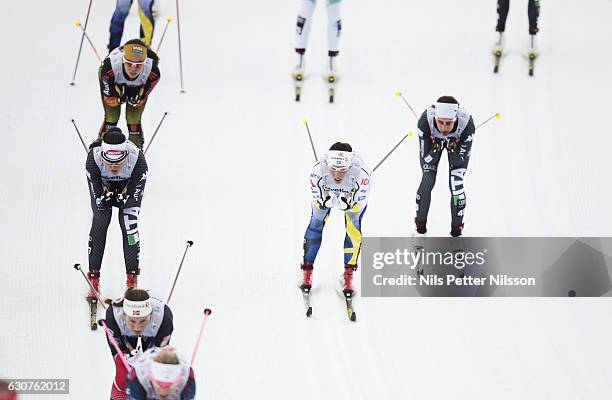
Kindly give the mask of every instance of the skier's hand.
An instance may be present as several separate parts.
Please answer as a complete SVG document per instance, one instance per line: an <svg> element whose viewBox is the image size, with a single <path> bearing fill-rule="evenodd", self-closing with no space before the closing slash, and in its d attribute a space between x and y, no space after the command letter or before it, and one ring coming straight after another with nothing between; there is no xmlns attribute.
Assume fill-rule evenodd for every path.
<svg viewBox="0 0 612 400"><path fill-rule="evenodd" d="M116 202L118 206L123 206L126 204L130 197L130 195L122 192L122 193L117 194L115 197L115 202Z"/></svg>
<svg viewBox="0 0 612 400"><path fill-rule="evenodd" d="M338 198L337 206L340 210L345 211L346 211L350 210L353 206L354 204L350 200L342 196Z"/></svg>
<svg viewBox="0 0 612 400"><path fill-rule="evenodd" d="M126 100L128 105L135 107L139 107L143 105L144 104L143 99L141 99L144 89L144 87L136 88L137 87L133 88L129 87L127 91Z"/></svg>
<svg viewBox="0 0 612 400"><path fill-rule="evenodd" d="M328 195L323 199L319 199L318 202L320 208L332 208L334 204L332 197L333 196Z"/></svg>
<svg viewBox="0 0 612 400"><path fill-rule="evenodd" d="M105 187L103 194L100 197L96 198L96 206L100 209L105 209L112 206L112 203L115 199L114 193L112 191L108 191Z"/></svg>

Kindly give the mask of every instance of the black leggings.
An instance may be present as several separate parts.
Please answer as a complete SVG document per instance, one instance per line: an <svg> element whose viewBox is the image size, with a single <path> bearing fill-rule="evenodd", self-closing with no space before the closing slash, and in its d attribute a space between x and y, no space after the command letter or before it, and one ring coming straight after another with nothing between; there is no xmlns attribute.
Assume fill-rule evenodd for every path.
<svg viewBox="0 0 612 400"><path fill-rule="evenodd" d="M135 274L139 267L139 263L140 245L138 227L138 217L141 201L130 201L127 206L117 207L119 211L118 216L123 238L123 249L126 272ZM111 221L113 207L102 208L97 206L95 198L91 198L91 203L93 214L93 218L89 236L89 267L90 271L101 269L104 252L106 243L107 231Z"/></svg>
<svg viewBox="0 0 612 400"><path fill-rule="evenodd" d="M534 35L539 31L537 24L540 11L540 0L529 0L528 3L529 32L529 34ZM506 21L509 9L509 4L510 0L498 0L497 10L498 16L496 31L500 32L504 32L505 30Z"/></svg>

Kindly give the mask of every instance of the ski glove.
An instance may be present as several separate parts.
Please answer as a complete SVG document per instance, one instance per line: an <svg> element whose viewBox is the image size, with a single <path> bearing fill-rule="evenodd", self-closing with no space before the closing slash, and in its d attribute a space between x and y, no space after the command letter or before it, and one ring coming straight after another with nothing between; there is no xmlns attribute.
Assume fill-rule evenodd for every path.
<svg viewBox="0 0 612 400"><path fill-rule="evenodd" d="M100 209L104 209L112 206L112 201L113 201L115 197L113 192L109 191L105 188L104 191L102 195L96 198L96 206Z"/></svg>

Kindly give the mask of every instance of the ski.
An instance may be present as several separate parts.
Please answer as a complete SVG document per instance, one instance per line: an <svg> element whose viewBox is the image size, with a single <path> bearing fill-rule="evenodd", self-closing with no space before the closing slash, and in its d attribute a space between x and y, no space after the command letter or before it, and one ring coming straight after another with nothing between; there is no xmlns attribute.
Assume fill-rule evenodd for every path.
<svg viewBox="0 0 612 400"><path fill-rule="evenodd" d="M493 51L494 61L494 68L493 72L496 73L498 73L501 59L503 53L503 49L499 47L495 47Z"/></svg>
<svg viewBox="0 0 612 400"><path fill-rule="evenodd" d="M97 330L98 323L97 318L97 303L98 303L97 299L87 299L90 309L90 329L93 330Z"/></svg>
<svg viewBox="0 0 612 400"><path fill-rule="evenodd" d="M353 296L353 295L352 291L343 291L344 296L346 305L346 308L347 314L350 320L354 322L356 321L356 313L354 310L352 302Z"/></svg>
<svg viewBox="0 0 612 400"><path fill-rule="evenodd" d="M302 72L296 72L293 74L295 93L295 102L299 102L301 98L301 91L304 78L304 76Z"/></svg>
<svg viewBox="0 0 612 400"><path fill-rule="evenodd" d="M335 86L337 79L336 75L332 73L331 73L326 76L326 78L328 85L328 89L329 103L334 103L335 93Z"/></svg>
<svg viewBox="0 0 612 400"><path fill-rule="evenodd" d="M310 317L312 314L312 308L310 304L310 300L311 288L309 287L303 287L305 288L301 288L302 295L304 303L306 310L306 317Z"/></svg>
<svg viewBox="0 0 612 400"><path fill-rule="evenodd" d="M538 54L536 51L530 50L527 55L529 66L529 76L534 76L535 59L536 60L538 56Z"/></svg>

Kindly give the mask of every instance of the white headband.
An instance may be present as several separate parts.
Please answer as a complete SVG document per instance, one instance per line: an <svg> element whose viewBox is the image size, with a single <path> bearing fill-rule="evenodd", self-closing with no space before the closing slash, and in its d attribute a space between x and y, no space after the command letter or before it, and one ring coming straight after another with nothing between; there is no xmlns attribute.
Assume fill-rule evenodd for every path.
<svg viewBox="0 0 612 400"><path fill-rule="evenodd" d="M106 161L110 163L116 163L120 162L125 158L126 158L128 153L127 148L127 141L120 144L109 144L102 141L102 158Z"/></svg>
<svg viewBox="0 0 612 400"><path fill-rule="evenodd" d="M445 119L453 119L457 118L458 104L440 103L435 103L435 117Z"/></svg>
<svg viewBox="0 0 612 400"><path fill-rule="evenodd" d="M124 298L123 303L123 310L126 315L130 317L145 317L151 314L153 310L152 304L150 299L145 300L141 301L132 301Z"/></svg>
<svg viewBox="0 0 612 400"><path fill-rule="evenodd" d="M332 150L327 153L326 158L326 162L329 167L337 169L347 169L352 166L353 152L340 151Z"/></svg>
<svg viewBox="0 0 612 400"><path fill-rule="evenodd" d="M151 365L150 373L150 377L153 381L172 385L178 383L182 377L182 369L180 364L165 364L153 361Z"/></svg>

